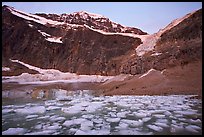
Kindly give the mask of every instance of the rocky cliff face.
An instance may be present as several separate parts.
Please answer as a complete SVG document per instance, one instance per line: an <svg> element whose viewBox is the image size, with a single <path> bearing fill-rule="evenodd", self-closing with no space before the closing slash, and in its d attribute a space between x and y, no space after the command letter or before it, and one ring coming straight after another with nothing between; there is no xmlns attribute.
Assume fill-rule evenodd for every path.
<svg viewBox="0 0 204 137"><path fill-rule="evenodd" d="M202 9L188 14L184 17L180 19L175 20L171 23L165 28L154 34L148 37L153 40L150 42L144 41L143 48L153 45L152 49L148 50L141 55L140 54L133 56L129 57L128 61L124 61L121 71L123 73L140 74L145 72L152 68L157 70L161 70L177 66L183 66L189 63L198 61L202 61ZM136 51L143 51L138 49L137 47ZM151 42L155 40L155 42Z"/></svg>
<svg viewBox="0 0 204 137"><path fill-rule="evenodd" d="M3 66L9 66L13 71L17 71L12 65L9 59L16 59L41 68L53 68L65 72L71 72L79 74L89 74L112 75L116 75L121 73L132 74L141 74L152 68L159 70L179 65L184 65L197 60L201 60L202 54L202 9L195 12L191 13L183 18L175 21L162 30L157 33L150 35L136 28L126 27L111 21L107 18L103 16L84 12L76 12L72 14L63 14L59 15L53 14L30 14L19 11L11 7L3 6L2 9L2 56ZM23 73L21 69L26 69L20 67L17 74Z"/></svg>
<svg viewBox="0 0 204 137"><path fill-rule="evenodd" d="M21 12L10 7L4 6L2 16L3 20L2 31L3 45L3 50L2 54L3 58L3 65L7 65L10 59L17 59L32 65L37 66L41 68L52 68L57 69L64 72L71 72L81 74L90 74L113 75L119 74L120 63L112 59L114 58L126 54L132 50L140 44L141 44L141 40L139 38L135 38L121 35L116 35L112 34L110 35L101 33L102 29L96 30L87 25L81 25L79 21L77 24L69 24L61 22L50 20L47 18ZM144 35L146 33L141 31ZM111 30L111 26L109 29Z"/></svg>

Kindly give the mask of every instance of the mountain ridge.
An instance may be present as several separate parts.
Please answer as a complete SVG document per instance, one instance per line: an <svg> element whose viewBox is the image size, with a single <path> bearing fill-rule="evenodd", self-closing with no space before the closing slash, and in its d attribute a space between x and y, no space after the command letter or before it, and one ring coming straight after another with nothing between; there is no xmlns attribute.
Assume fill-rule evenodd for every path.
<svg viewBox="0 0 204 137"><path fill-rule="evenodd" d="M59 15L55 14L30 14L22 12L8 6L2 6L3 27L3 65L5 66L11 64L8 59L17 59L21 61L29 63L34 66L51 69L59 69L60 71L81 74L117 75L122 73L129 74L141 74L151 69L152 68L160 70L196 60L200 60L202 48L200 48L200 40L202 24L200 20L202 17L202 9L191 13L183 19L179 20L168 29L165 30L169 25L155 34L150 35L144 32L140 33L139 28L132 32L127 30L122 31L121 26L123 25L117 25L118 29L114 30L112 25L107 30L107 24L101 27L99 22L97 25L97 19L103 19L110 25L115 23L104 17L104 16L93 14L92 17L86 12L76 12L69 14L63 14ZM187 31L195 37L191 39L183 38L184 41L180 42L182 48L173 47L166 43L176 44L169 41L164 37L173 37L172 41L175 41L174 35L180 34L178 33L170 35L171 30L176 30L180 31L180 27L183 31ZM182 56L187 53L182 53L185 48L192 49L197 52L192 54L189 51L186 56ZM185 47L190 40L192 45L195 43L194 38L200 39L196 42L198 46L190 47L191 46ZM87 19L89 18L95 26L88 24L87 26L87 20L79 19L80 17ZM191 28L187 27L183 28L181 24L194 26ZM198 16L198 21L194 22L194 17L191 16ZM186 19L190 19L188 22L184 23ZM75 22L77 17L79 22ZM195 31L193 27L198 27ZM167 54L166 48L169 50ZM31 59L36 58L36 61ZM177 54L171 54L175 52Z"/></svg>

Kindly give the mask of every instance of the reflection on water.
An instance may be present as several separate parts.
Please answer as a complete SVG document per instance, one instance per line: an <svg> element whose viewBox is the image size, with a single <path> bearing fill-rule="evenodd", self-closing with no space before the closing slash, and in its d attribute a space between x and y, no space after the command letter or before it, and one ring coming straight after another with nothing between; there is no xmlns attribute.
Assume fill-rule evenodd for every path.
<svg viewBox="0 0 204 137"><path fill-rule="evenodd" d="M2 134L16 134L35 135L46 134L50 135L61 134L75 135L82 134L117 135L127 134L132 135L151 135L153 134L158 135L162 134L166 135L183 134L181 135L191 134L193 135L202 134L202 103L201 99L190 99L191 96L183 95L159 96L94 96L92 90L68 90L57 88L33 88L31 89L27 89L23 91L15 90L6 90L2 91Z"/></svg>

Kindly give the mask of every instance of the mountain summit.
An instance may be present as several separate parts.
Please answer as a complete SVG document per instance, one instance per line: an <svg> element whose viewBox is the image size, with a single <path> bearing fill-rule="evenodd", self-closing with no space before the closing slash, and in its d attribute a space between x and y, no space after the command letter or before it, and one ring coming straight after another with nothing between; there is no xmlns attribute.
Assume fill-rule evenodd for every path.
<svg viewBox="0 0 204 137"><path fill-rule="evenodd" d="M79 11L81 12L76 12L69 14L63 14L59 15L55 14L35 14L55 21L63 22L71 24L86 25L94 29L102 30L103 31L107 32L124 33L132 33L142 35L148 34L137 28L131 27L126 27L114 22L113 22L108 18L102 15L90 13L85 11Z"/></svg>

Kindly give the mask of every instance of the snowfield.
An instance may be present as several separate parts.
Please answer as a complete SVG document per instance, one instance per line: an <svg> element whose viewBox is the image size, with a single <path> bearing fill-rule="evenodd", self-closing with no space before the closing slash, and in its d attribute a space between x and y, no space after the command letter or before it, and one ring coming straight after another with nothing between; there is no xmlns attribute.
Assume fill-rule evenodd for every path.
<svg viewBox="0 0 204 137"><path fill-rule="evenodd" d="M42 84L49 83L62 82L66 83L83 82L104 82L108 80L112 79L112 81L120 81L124 80L127 76L126 75L112 76L91 75L78 75L74 73L68 73L70 72L65 73L58 70L52 69L42 69L25 63L18 60L11 60L12 62L16 62L21 64L31 69L39 72L39 74L34 74L22 73L21 75L17 76L5 76L1 77L4 79L5 78L7 80L2 80L2 82L17 82L20 84Z"/></svg>

